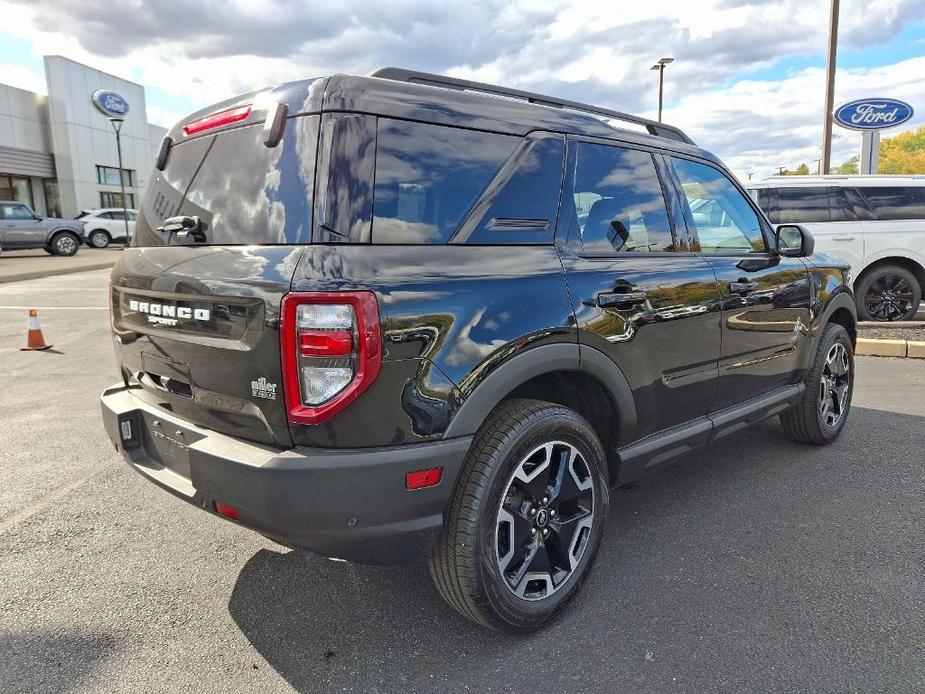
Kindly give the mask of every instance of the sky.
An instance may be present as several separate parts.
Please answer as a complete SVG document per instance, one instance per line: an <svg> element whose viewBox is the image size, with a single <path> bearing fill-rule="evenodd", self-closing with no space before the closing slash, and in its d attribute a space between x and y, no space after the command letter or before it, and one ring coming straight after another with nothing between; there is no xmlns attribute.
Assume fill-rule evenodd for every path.
<svg viewBox="0 0 925 694"><path fill-rule="evenodd" d="M167 127L188 113L239 93L292 80L340 72L364 73L381 66L392 65L470 78L577 100L655 118L658 74L648 68L662 56L676 59L665 70L665 121L681 127L701 146L719 155L741 178L761 178L805 162L814 170L821 151L829 0L689 0L685 2L501 0L415 0L312 2L296 0L65 0L0 0L0 83L44 93L43 54L59 54L145 85L149 121ZM841 0L835 104L866 97L895 97L909 102L917 111L915 119L884 136L925 124L925 0ZM833 165L858 153L861 136L835 126Z"/></svg>

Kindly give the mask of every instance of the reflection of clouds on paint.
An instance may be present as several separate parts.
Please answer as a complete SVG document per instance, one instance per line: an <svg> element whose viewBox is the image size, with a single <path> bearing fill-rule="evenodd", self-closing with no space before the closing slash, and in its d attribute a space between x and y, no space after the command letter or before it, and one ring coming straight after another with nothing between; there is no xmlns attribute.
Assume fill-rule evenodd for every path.
<svg viewBox="0 0 925 694"><path fill-rule="evenodd" d="M508 322L512 318L512 313L509 311L505 311L500 313L496 316L486 321L484 328L491 331L497 331L503 324Z"/></svg>
<svg viewBox="0 0 925 694"><path fill-rule="evenodd" d="M480 343L471 338L471 333L486 312L484 307L462 326L451 346L445 360L449 366L460 366L477 362L489 355L506 344L505 340L493 340L488 343Z"/></svg>
<svg viewBox="0 0 925 694"><path fill-rule="evenodd" d="M412 302L427 301L432 301L444 298L450 294L449 292L433 290L419 291L410 290L406 291L390 291L384 290L379 293L379 300L382 305L393 305Z"/></svg>

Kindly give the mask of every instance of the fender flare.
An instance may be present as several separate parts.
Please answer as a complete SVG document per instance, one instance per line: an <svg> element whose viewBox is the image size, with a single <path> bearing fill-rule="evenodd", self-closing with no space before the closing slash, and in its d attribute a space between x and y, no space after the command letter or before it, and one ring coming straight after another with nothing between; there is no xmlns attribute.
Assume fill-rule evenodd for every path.
<svg viewBox="0 0 925 694"><path fill-rule="evenodd" d="M845 289L832 295L825 304L820 312L814 320L813 333L813 355L814 353L823 329L831 320L831 318L835 311L844 308L849 312L853 319L856 330L858 320L857 315L857 309L854 295Z"/></svg>
<svg viewBox="0 0 925 694"><path fill-rule="evenodd" d="M66 232L70 233L78 238L78 240L83 241L83 237L81 233L69 227L57 227L48 232L46 236L46 245L50 244L56 235Z"/></svg>
<svg viewBox="0 0 925 694"><path fill-rule="evenodd" d="M499 366L466 398L453 417L444 435L449 438L474 434L491 411L515 388L538 376L559 371L578 371L593 377L599 381L613 402L619 414L619 435L621 440L626 440L635 429L637 420L635 404L629 384L621 369L610 359L598 350L575 342L537 346L510 359Z"/></svg>

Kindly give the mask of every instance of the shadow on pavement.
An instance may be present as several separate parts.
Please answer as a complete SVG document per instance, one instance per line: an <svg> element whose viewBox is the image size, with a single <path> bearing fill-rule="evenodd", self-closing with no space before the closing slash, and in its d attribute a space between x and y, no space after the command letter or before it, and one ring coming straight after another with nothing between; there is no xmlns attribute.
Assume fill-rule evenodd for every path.
<svg viewBox="0 0 925 694"><path fill-rule="evenodd" d="M229 612L246 637L274 669L299 691L569 691L657 691L906 690L914 680L925 681L918 644L925 642L921 531L923 480L919 445L897 447L897 440L923 442L923 418L855 407L843 436L831 447L804 446L784 439L775 419L643 479L635 487L614 490L607 532L596 566L579 599L559 622L535 636L517 638L486 631L462 619L439 599L423 564L386 568L354 566L300 553L257 552L242 569L229 602Z"/></svg>
<svg viewBox="0 0 925 694"><path fill-rule="evenodd" d="M115 641L110 634L31 633L0 634L0 683L5 694L44 692L67 692L79 688L84 679L93 672L99 662L111 654Z"/></svg>

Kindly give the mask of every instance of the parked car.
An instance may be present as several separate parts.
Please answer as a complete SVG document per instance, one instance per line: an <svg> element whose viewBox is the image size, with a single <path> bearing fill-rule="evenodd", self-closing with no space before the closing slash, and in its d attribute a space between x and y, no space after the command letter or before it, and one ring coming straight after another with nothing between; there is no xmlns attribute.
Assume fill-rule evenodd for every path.
<svg viewBox="0 0 925 694"><path fill-rule="evenodd" d="M44 218L38 215L27 205L17 201L0 201L0 246L7 250L42 248L51 254L69 256L76 254L79 246L84 241L82 225L79 221L53 218Z"/></svg>
<svg viewBox="0 0 925 694"><path fill-rule="evenodd" d="M299 82L221 102L178 123L161 145L130 248L120 255L111 276L112 325L122 380L100 398L106 431L129 464L144 477L198 508L254 530L283 545L360 563L397 563L425 554L437 589L452 607L482 625L517 632L535 630L564 611L588 575L607 523L610 490L761 419L780 414L785 434L799 442L829 444L845 425L851 403L856 316L845 263L813 254L813 237L798 225L773 226L721 162L672 126L589 105L442 76L386 68L370 76L341 75ZM694 216L694 200L718 207Z"/></svg>
<svg viewBox="0 0 925 694"><path fill-rule="evenodd" d="M876 321L911 320L918 312L925 282L925 176L887 176L883 175L833 176L775 176L764 181L748 184L749 190L774 223L798 223L810 230L816 240L817 249L841 257L851 265L858 312L861 320Z"/></svg>
<svg viewBox="0 0 925 694"><path fill-rule="evenodd" d="M85 210L76 218L84 224L86 241L88 245L97 248L104 248L114 241L125 243L129 242L137 219L137 210L131 209L125 211L121 208L106 208L95 210ZM126 235L126 211L128 220L128 235Z"/></svg>

